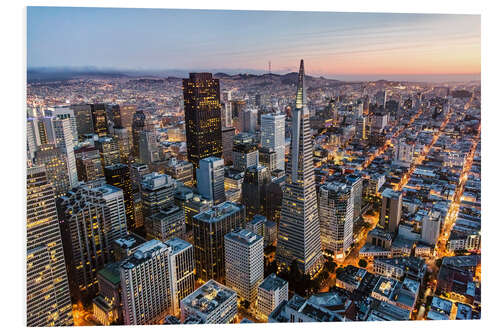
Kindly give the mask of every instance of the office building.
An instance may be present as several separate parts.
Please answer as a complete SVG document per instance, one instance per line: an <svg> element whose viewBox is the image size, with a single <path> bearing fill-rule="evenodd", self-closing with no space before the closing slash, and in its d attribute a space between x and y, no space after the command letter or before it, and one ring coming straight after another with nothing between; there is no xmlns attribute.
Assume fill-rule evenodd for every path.
<svg viewBox="0 0 500 333"><path fill-rule="evenodd" d="M245 173L242 188L242 203L246 208L246 212L247 220L251 220L256 214L265 215L266 209L266 193L267 187L271 181L270 171L266 167L261 165L249 167Z"/></svg>
<svg viewBox="0 0 500 333"><path fill-rule="evenodd" d="M92 301L93 313L94 317L102 326L108 326L114 323L122 324L122 306L121 293L120 266L120 262L115 262L108 264L97 272L97 278L99 293Z"/></svg>
<svg viewBox="0 0 500 333"><path fill-rule="evenodd" d="M27 216L26 271L26 323L27 327L51 326L73 326L73 316L62 242L54 196L54 192L52 186L48 180L45 168L37 166L27 169Z"/></svg>
<svg viewBox="0 0 500 333"><path fill-rule="evenodd" d="M148 165L146 164L132 163L130 167L131 173L132 188L135 191L139 190L140 186L140 184L142 181L142 177L150 173L152 173L151 172Z"/></svg>
<svg viewBox="0 0 500 333"><path fill-rule="evenodd" d="M140 187L144 218L151 216L162 209L166 209L170 207L174 204L174 198L175 182L170 176L153 172L153 173L143 176Z"/></svg>
<svg viewBox="0 0 500 333"><path fill-rule="evenodd" d="M103 169L108 166L119 163L121 163L120 152L118 144L116 140L110 137L99 137L99 139L95 142L95 146L99 151L101 162Z"/></svg>
<svg viewBox="0 0 500 333"><path fill-rule="evenodd" d="M185 325L188 319L196 319L195 323L202 324L227 324L234 321L238 311L237 298L237 292L213 280L210 280L197 289L181 301L181 320Z"/></svg>
<svg viewBox="0 0 500 333"><path fill-rule="evenodd" d="M216 204L221 203L225 201L224 180L224 160L217 157L208 157L199 161L199 166L196 173L197 179L197 187L199 194Z"/></svg>
<svg viewBox="0 0 500 333"><path fill-rule="evenodd" d="M413 144L408 141L403 139L399 139L396 144L394 148L394 155L393 160L395 164L404 166L409 167L411 164L413 160L414 148L414 144Z"/></svg>
<svg viewBox="0 0 500 333"><path fill-rule="evenodd" d="M52 107L45 110L45 116L50 117L56 117L59 119L69 119L70 123L71 130L73 138L73 142L74 144L78 142L78 135L77 124L75 116L74 111L71 107L65 106L54 106L56 107Z"/></svg>
<svg viewBox="0 0 500 333"><path fill-rule="evenodd" d="M83 141L85 135L94 133L93 121L92 120L91 106L88 104L81 104L79 105L71 105L71 109L73 110L75 117L77 129L78 137L78 141Z"/></svg>
<svg viewBox="0 0 500 333"><path fill-rule="evenodd" d="M185 216L184 210L176 206L172 206L169 208L165 209L145 218L145 224L146 234L148 239L156 239L164 242L175 237L184 238L186 233Z"/></svg>
<svg viewBox="0 0 500 333"><path fill-rule="evenodd" d="M114 186L122 190L124 199L126 216L127 222L127 230L130 231L138 227L135 223L134 206L134 200L129 166L120 163L108 166L104 168L104 173L107 184Z"/></svg>
<svg viewBox="0 0 500 333"><path fill-rule="evenodd" d="M402 201L402 191L395 191L387 187L382 193L382 202L380 214L379 224L391 233L395 233L397 230L401 219Z"/></svg>
<svg viewBox="0 0 500 333"><path fill-rule="evenodd" d="M132 126L133 120L134 115L137 110L137 106L136 105L128 104L122 104L124 105L120 105L119 109L120 117L119 115L120 123L117 125L120 127L126 128L131 134L132 130Z"/></svg>
<svg viewBox="0 0 500 333"><path fill-rule="evenodd" d="M132 140L129 129L122 127L118 127L114 126L112 130L113 134L113 139L117 142L119 150L121 163L128 164L131 158L130 154L132 150Z"/></svg>
<svg viewBox="0 0 500 333"><path fill-rule="evenodd" d="M171 314L172 308L171 268L169 262L171 248L165 244L157 240L151 240L141 245L129 258L122 262L120 269L124 322L125 325L142 325L159 323L167 314Z"/></svg>
<svg viewBox="0 0 500 333"><path fill-rule="evenodd" d="M139 146L140 134L146 127L146 116L142 110L141 110L134 112L132 123L132 153L134 158L138 159L139 157Z"/></svg>
<svg viewBox="0 0 500 333"><path fill-rule="evenodd" d="M74 151L76 161L76 165L78 177L79 181L87 182L96 180L100 178L104 177L104 173L100 157L99 151L93 147L89 146L84 146L79 148Z"/></svg>
<svg viewBox="0 0 500 333"><path fill-rule="evenodd" d="M285 114L272 113L270 114L263 114L261 117L261 140L260 142L262 147L270 149L276 153L276 168L278 169L285 170L285 121L286 117ZM270 172L271 171L275 170L270 168Z"/></svg>
<svg viewBox="0 0 500 333"><path fill-rule="evenodd" d="M61 228L65 245L65 255L71 276L70 285L76 298L83 300L92 299L97 291L97 271L113 260L113 241L126 236L126 217L123 190L99 181L98 183L86 183L72 189L64 196L58 199L57 204L59 217L61 221Z"/></svg>
<svg viewBox="0 0 500 333"><path fill-rule="evenodd" d="M171 238L164 243L171 249L169 262L170 266L172 305L173 312L176 316L180 314L181 305L181 301L189 295L195 290L195 274L194 251L193 245L179 238Z"/></svg>
<svg viewBox="0 0 500 333"><path fill-rule="evenodd" d="M314 174L312 162L312 147L309 120L309 111L307 106L306 89L304 83L304 63L301 59L297 89L296 103L292 119L291 159L287 166L287 178L284 188L278 238L276 257L279 267L283 268L291 265L296 260L300 270L304 273L313 273L321 269L323 262L321 247L320 231Z"/></svg>
<svg viewBox="0 0 500 333"><path fill-rule="evenodd" d="M351 190L346 184L335 182L331 182L325 184L320 187L318 195L320 228L321 232L321 244L323 250L330 253L338 260L343 260L348 253L353 242L353 215L354 201L351 194Z"/></svg>
<svg viewBox="0 0 500 333"><path fill-rule="evenodd" d="M193 166L191 162L185 161L180 161L173 157L169 159L165 172L173 178L181 182L186 186L193 186Z"/></svg>
<svg viewBox="0 0 500 333"><path fill-rule="evenodd" d="M258 314L267 320L267 317L275 310L277 306L284 302L288 301L288 282L280 277L273 273L267 276L258 287L257 302L257 308Z"/></svg>
<svg viewBox="0 0 500 333"><path fill-rule="evenodd" d="M224 246L224 236L231 231L244 227L245 223L245 207L241 205L230 202L225 202L218 205L214 206L209 210L198 214L193 217L193 233L195 248L195 253L196 271L197 277L205 281L212 279L222 281L225 275Z"/></svg>
<svg viewBox="0 0 500 333"><path fill-rule="evenodd" d="M106 137L108 133L107 115L106 108L105 104L90 104L91 114L92 115L93 133L97 134L100 137Z"/></svg>
<svg viewBox="0 0 500 333"><path fill-rule="evenodd" d="M222 137L221 114L220 95L219 80L212 78L212 74L208 73L190 73L188 79L183 79L183 87L187 150L188 160L193 164L194 168L199 168L199 161L205 158L213 156L221 158L223 152L222 145Z"/></svg>
<svg viewBox="0 0 500 333"><path fill-rule="evenodd" d="M432 246L436 245L440 233L441 223L441 219L439 215L435 214L429 214L423 218L422 224L421 235L421 240L425 243Z"/></svg>
<svg viewBox="0 0 500 333"><path fill-rule="evenodd" d="M205 211L209 210L212 206L212 201L206 199L199 195L194 193L192 189L187 187L180 187L175 190L174 196L174 200L175 204L183 209L185 214L186 220L186 232L192 231L193 221L193 217L198 214Z"/></svg>
<svg viewBox="0 0 500 333"><path fill-rule="evenodd" d="M270 148L263 147L259 149L259 164L261 164L266 167L271 172L277 169L278 169L277 164L277 153L271 148ZM283 170L285 169L281 169L279 170Z"/></svg>
<svg viewBox="0 0 500 333"><path fill-rule="evenodd" d="M139 153L138 160L142 163L150 165L160 160L160 153L156 137L156 133L154 131L142 130L139 134Z"/></svg>
<svg viewBox="0 0 500 333"><path fill-rule="evenodd" d="M46 170L46 174L49 181L52 185L54 191L54 195L57 197L64 195L70 188L70 183L67 165L66 155L58 148L53 144L46 144L38 146L39 148L34 155L34 165L44 165Z"/></svg>
<svg viewBox="0 0 500 333"><path fill-rule="evenodd" d="M233 168L237 170L242 172L246 171L250 167L259 165L259 152L255 144L239 144L233 146Z"/></svg>
<svg viewBox="0 0 500 333"><path fill-rule="evenodd" d="M251 108L247 108L240 113L238 119L239 117L240 132L253 133L255 133L257 125L258 110L256 109Z"/></svg>
<svg viewBox="0 0 500 333"><path fill-rule="evenodd" d="M239 230L228 233L224 236L225 258L225 284L237 292L240 299L249 301L254 306L257 298L257 290L264 277L264 254L263 237L245 229Z"/></svg>
<svg viewBox="0 0 500 333"><path fill-rule="evenodd" d="M226 165L231 165L233 160L233 141L235 134L235 128L233 127L223 127L222 130L222 142L223 150L222 157L224 160Z"/></svg>

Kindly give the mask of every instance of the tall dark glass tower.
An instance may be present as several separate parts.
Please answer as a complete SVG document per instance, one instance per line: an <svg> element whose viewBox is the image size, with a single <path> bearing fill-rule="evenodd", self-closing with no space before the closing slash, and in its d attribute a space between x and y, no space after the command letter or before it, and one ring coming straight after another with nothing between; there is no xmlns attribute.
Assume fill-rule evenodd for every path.
<svg viewBox="0 0 500 333"><path fill-rule="evenodd" d="M133 156L137 159L139 156L139 147L140 133L145 127L146 120L146 116L143 111L139 110L134 113L132 123L132 152Z"/></svg>
<svg viewBox="0 0 500 333"><path fill-rule="evenodd" d="M306 274L313 274L321 268L323 260L320 237L320 229L314 175L311 137L309 119L309 111L307 106L306 91L304 83L304 62L301 60L299 73L295 108L292 114L292 127L291 158L286 167L287 178L284 188L277 246L277 262L279 267L288 266L295 260L300 270Z"/></svg>
<svg viewBox="0 0 500 333"><path fill-rule="evenodd" d="M212 73L190 73L189 78L183 80L183 86L185 117L187 149L188 159L193 165L195 170L199 165L199 161L204 158L212 156L221 157L223 152L222 145L221 111L219 80L212 78Z"/></svg>
<svg viewBox="0 0 500 333"><path fill-rule="evenodd" d="M91 112L93 124L94 133L98 135L100 137L106 136L108 131L107 124L107 113L106 108L104 104L91 104Z"/></svg>

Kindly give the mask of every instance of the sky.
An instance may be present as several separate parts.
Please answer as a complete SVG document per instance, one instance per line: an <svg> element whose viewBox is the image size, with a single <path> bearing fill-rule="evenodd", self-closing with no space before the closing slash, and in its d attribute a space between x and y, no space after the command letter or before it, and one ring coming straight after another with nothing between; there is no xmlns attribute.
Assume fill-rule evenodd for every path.
<svg viewBox="0 0 500 333"><path fill-rule="evenodd" d="M90 67L124 70L150 70L225 71L229 73L248 72L267 73L269 60L273 74L297 71L300 58L305 60L307 74L342 79L363 79L462 78L478 79L481 71L480 34L480 15L360 13L197 10L51 7L27 7L27 68L50 67Z"/></svg>

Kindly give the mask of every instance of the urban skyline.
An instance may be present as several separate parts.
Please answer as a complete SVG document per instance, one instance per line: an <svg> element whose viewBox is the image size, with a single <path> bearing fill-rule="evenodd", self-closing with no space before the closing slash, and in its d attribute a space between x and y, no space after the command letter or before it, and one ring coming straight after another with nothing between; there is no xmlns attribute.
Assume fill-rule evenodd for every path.
<svg viewBox="0 0 500 333"><path fill-rule="evenodd" d="M27 326L163 325L316 322L444 320L481 319L481 82L468 80L442 83L381 80L341 81L310 75L309 68L322 64L298 55L289 74L236 75L192 70L185 76L118 75L114 73L28 80L26 117L27 217ZM313 52L317 44L304 36L319 33L308 29L299 18L294 37L309 45ZM404 63L412 60L388 45L387 53ZM167 33L178 38L204 21L200 20L187 30ZM196 57L211 59L200 43ZM101 18L98 10L91 12L94 19ZM214 60L226 64L227 59L221 56ZM417 22L430 22L423 15ZM112 29L113 20L105 22Z"/></svg>

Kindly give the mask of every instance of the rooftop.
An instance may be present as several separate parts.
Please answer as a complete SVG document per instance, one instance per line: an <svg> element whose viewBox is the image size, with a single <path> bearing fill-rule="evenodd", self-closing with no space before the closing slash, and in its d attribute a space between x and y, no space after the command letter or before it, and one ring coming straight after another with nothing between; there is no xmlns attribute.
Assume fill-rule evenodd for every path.
<svg viewBox="0 0 500 333"><path fill-rule="evenodd" d="M189 242L186 241L179 238L174 237L166 241L165 244L170 247L171 247L172 251L173 255L174 254L192 246Z"/></svg>
<svg viewBox="0 0 500 333"><path fill-rule="evenodd" d="M231 215L244 209L244 206L236 203L226 201L218 205L214 206L209 210L200 213L194 216L194 218L207 223L214 223L219 221Z"/></svg>
<svg viewBox="0 0 500 333"><path fill-rule="evenodd" d="M143 244L139 247L135 251L132 256L131 256L122 262L121 267L125 269L132 269L137 266L141 264L151 258L154 253L158 251L164 251L168 249L168 246L158 240L154 239Z"/></svg>
<svg viewBox="0 0 500 333"><path fill-rule="evenodd" d="M225 239L230 239L239 243L243 244L247 246L250 246L258 242L263 239L263 237L245 229L242 229L237 231L231 232L225 235Z"/></svg>
<svg viewBox="0 0 500 333"><path fill-rule="evenodd" d="M215 310L221 304L228 300L231 297L236 295L235 291L213 280L210 280L182 300L181 303L188 307L197 311L205 314L209 314Z"/></svg>
<svg viewBox="0 0 500 333"><path fill-rule="evenodd" d="M289 283L287 281L277 276L277 275L273 273L269 275L268 275L258 287L267 291L272 291L280 289Z"/></svg>

